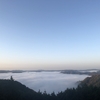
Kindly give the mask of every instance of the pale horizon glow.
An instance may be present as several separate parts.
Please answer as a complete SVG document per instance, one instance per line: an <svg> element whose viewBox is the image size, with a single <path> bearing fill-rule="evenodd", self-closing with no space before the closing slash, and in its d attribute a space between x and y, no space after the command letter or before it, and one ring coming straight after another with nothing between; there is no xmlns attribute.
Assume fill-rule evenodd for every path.
<svg viewBox="0 0 100 100"><path fill-rule="evenodd" d="M26 69L24 70L30 69L34 70L35 69L52 70L52 69L56 70L63 69L91 69L91 68L95 69L95 68L99 69L100 67L100 26L100 1L96 1L84 0L85 1L77 0L48 0L23 0L18 0L14 1L10 0L0 0L0 16L1 14L0 21L0 70L19 69Z"/></svg>

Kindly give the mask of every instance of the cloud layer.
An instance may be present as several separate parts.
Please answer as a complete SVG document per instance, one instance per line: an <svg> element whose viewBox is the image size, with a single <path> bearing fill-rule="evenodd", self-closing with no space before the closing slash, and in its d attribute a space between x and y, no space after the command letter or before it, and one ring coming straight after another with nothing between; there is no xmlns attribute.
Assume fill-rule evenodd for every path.
<svg viewBox="0 0 100 100"><path fill-rule="evenodd" d="M63 91L67 88L77 87L75 86L77 86L76 82L82 80L87 77L87 75L83 75L63 74L59 72L26 72L22 73L0 73L0 79L9 79L11 75L12 75L14 79L20 82L30 88L36 91L40 91L38 90L42 91L42 92L46 90L48 94L49 93L52 93L54 91L56 93L61 92L59 91Z"/></svg>

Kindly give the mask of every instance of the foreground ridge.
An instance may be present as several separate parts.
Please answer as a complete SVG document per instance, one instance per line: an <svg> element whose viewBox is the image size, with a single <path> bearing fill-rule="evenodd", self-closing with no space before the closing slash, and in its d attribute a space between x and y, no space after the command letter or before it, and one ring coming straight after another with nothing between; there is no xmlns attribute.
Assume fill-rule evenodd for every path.
<svg viewBox="0 0 100 100"><path fill-rule="evenodd" d="M0 100L100 100L100 87L98 87L87 85L86 84L81 86L79 85L75 90L74 88L68 89L64 90L66 91L60 92L57 94L54 93L54 92L50 94L47 94L46 91L43 93L42 94L39 90L39 92L35 92L34 90L30 89L24 85L16 81L9 79L11 80L4 80L0 79ZM93 77L97 77L97 76L93 76ZM98 76L98 77L100 78L100 76Z"/></svg>

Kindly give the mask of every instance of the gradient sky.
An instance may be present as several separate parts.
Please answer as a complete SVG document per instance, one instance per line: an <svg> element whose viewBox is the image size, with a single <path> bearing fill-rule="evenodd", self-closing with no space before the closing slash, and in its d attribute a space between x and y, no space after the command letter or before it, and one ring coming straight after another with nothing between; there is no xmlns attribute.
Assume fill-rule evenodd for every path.
<svg viewBox="0 0 100 100"><path fill-rule="evenodd" d="M79 68L77 69L92 68L100 68L100 62L99 64L100 56L100 0L0 0L0 69L72 69Z"/></svg>

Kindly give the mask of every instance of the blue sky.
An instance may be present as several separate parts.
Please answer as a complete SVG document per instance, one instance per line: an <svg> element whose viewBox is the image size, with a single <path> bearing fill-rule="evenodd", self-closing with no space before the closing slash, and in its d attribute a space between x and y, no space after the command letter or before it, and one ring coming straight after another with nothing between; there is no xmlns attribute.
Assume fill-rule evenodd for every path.
<svg viewBox="0 0 100 100"><path fill-rule="evenodd" d="M0 69L72 69L79 68L77 69L90 68L99 68L100 62L99 64L100 54L100 1L98 0L0 0L0 65Z"/></svg>

